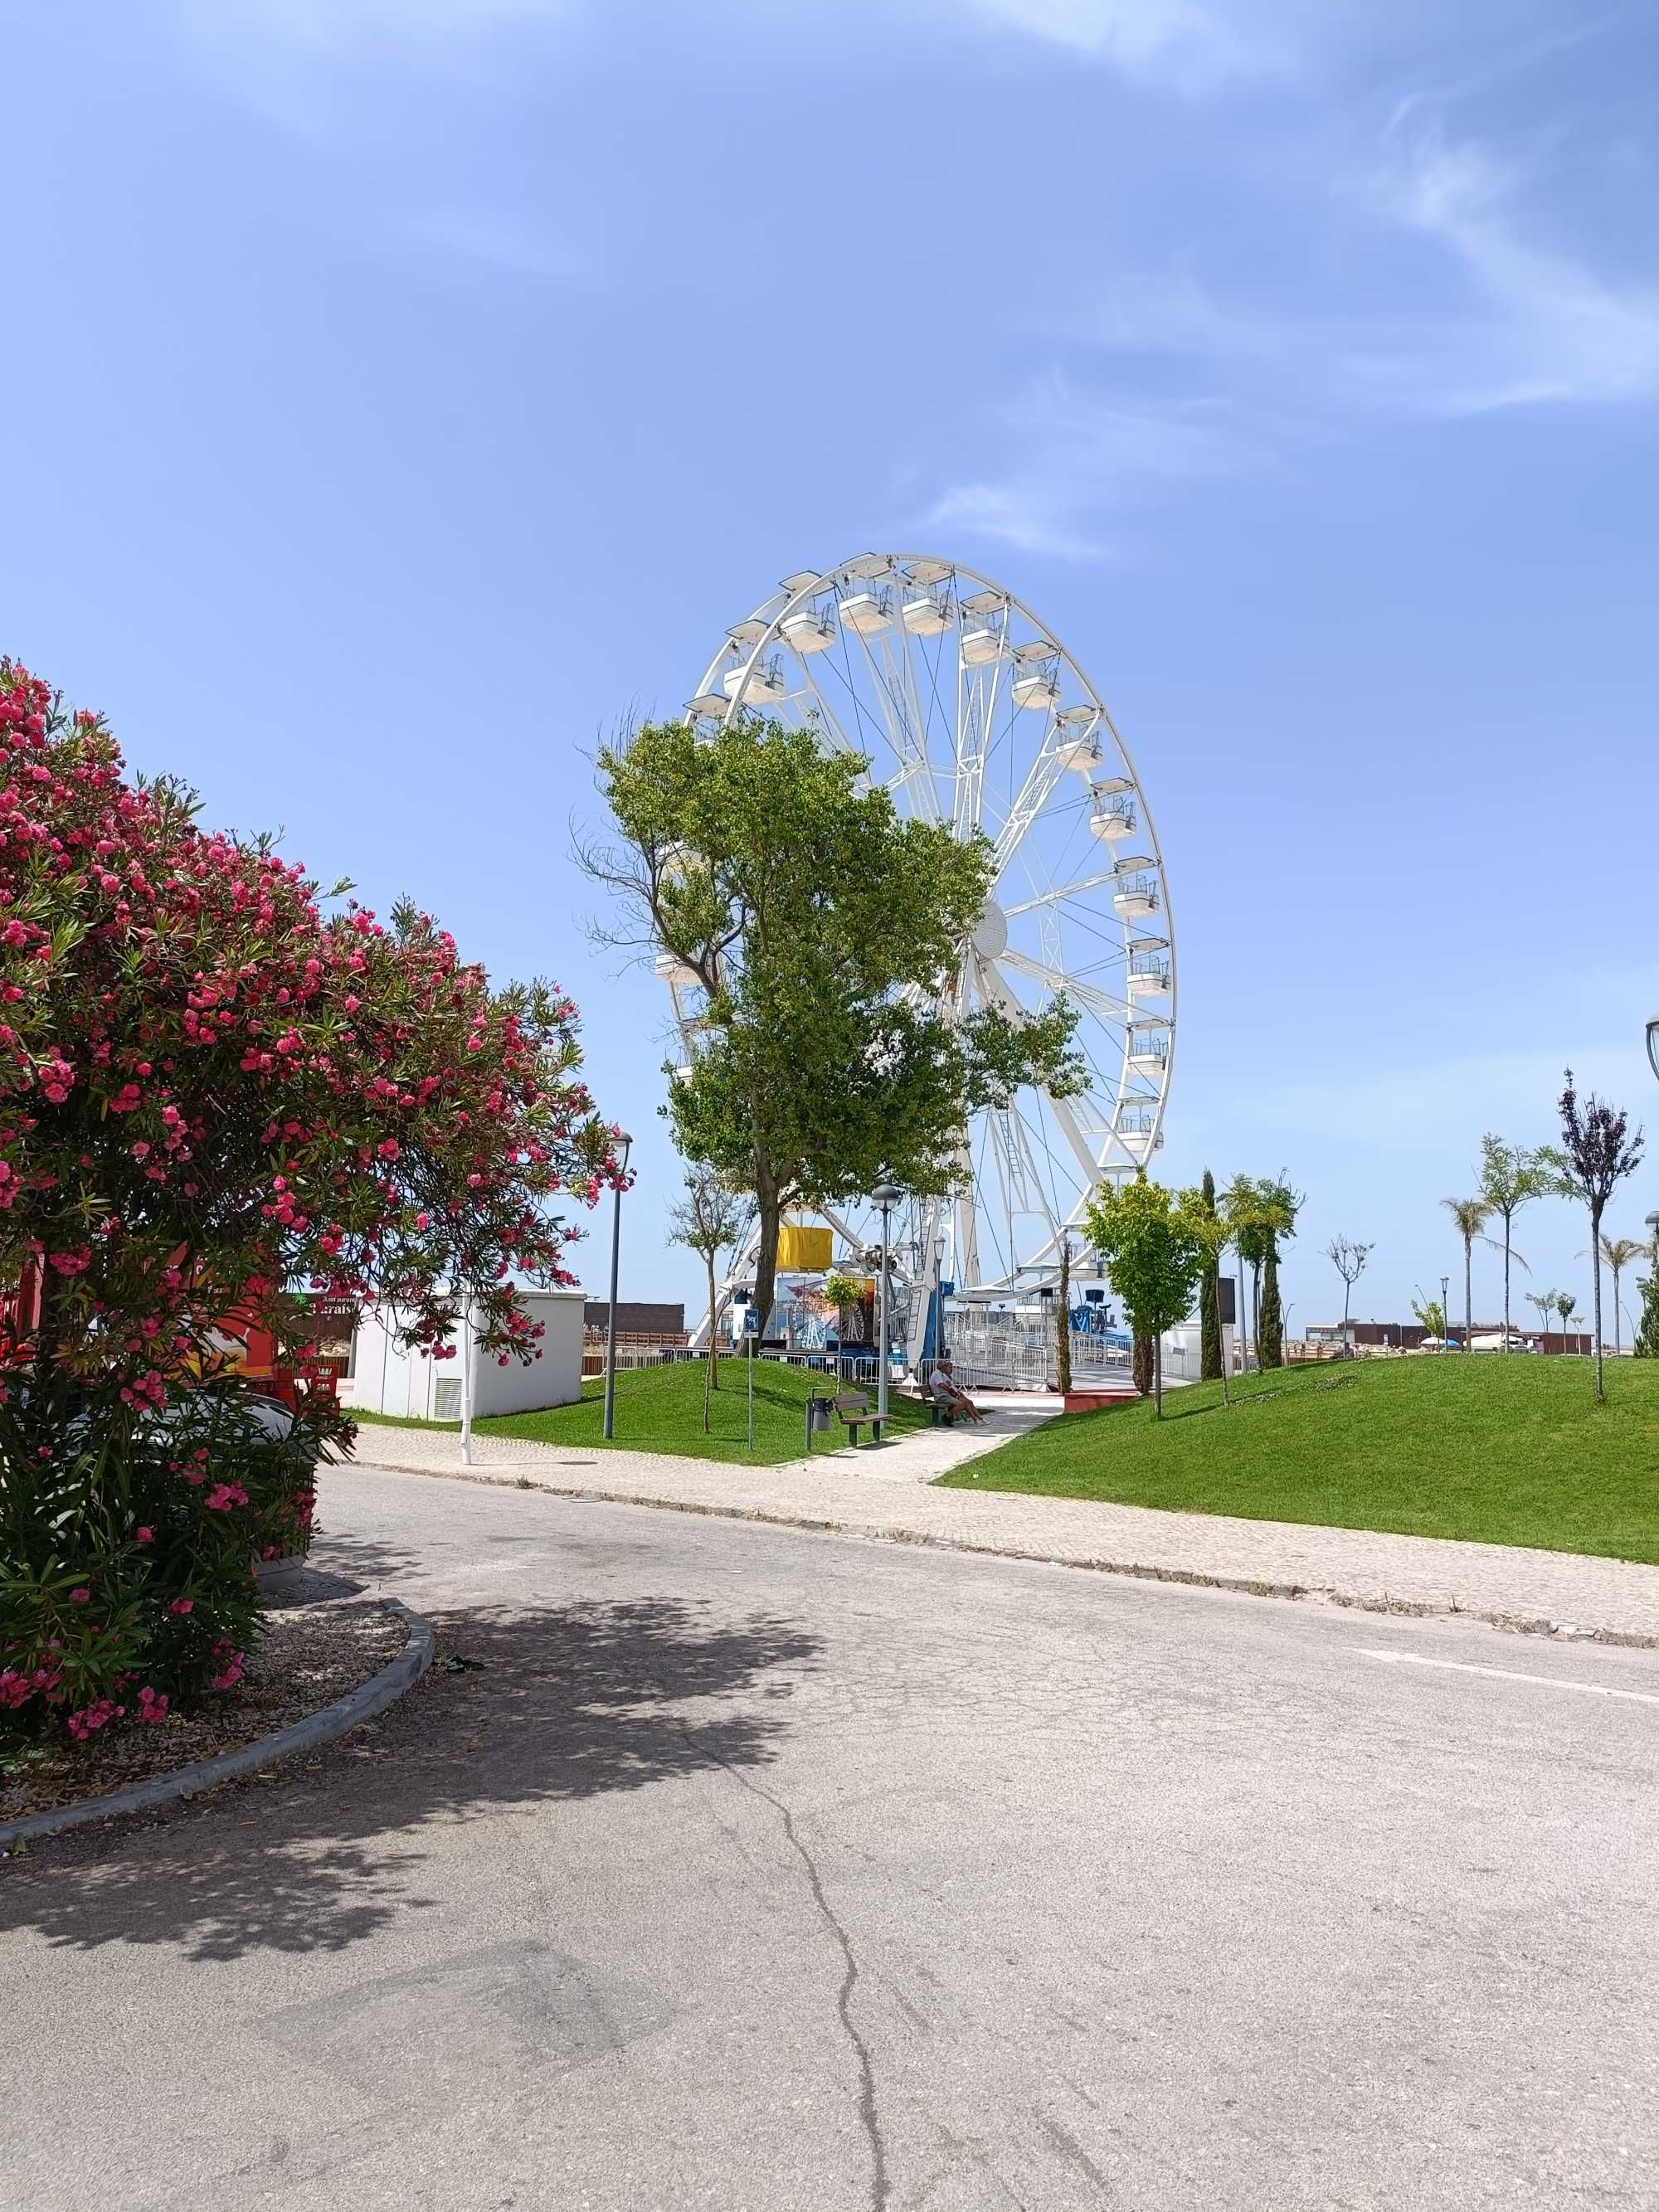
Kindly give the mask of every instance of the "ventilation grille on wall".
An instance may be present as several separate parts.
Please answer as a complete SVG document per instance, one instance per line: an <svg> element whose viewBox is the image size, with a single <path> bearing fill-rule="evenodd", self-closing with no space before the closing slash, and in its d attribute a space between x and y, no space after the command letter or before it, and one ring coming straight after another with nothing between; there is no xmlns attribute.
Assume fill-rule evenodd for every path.
<svg viewBox="0 0 1659 2212"><path fill-rule="evenodd" d="M439 1378L434 1382L434 1417L440 1420L459 1420L462 1413L462 1382L459 1376Z"/></svg>

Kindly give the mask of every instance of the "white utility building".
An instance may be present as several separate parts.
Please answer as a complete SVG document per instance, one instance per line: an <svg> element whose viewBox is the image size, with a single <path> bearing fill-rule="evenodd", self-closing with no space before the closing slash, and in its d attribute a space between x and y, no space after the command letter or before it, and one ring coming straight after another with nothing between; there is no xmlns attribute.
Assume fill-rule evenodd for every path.
<svg viewBox="0 0 1659 2212"><path fill-rule="evenodd" d="M574 1401L580 1396L585 1292L580 1288L520 1291L520 1303L528 1317L544 1330L536 1346L541 1356L526 1365L513 1356L503 1367L495 1355L473 1349L472 1410L475 1418L536 1410ZM434 1358L404 1349L374 1308L366 1308L353 1338L349 1366L337 1393L343 1407L406 1418L458 1422L462 1415L462 1357Z"/></svg>

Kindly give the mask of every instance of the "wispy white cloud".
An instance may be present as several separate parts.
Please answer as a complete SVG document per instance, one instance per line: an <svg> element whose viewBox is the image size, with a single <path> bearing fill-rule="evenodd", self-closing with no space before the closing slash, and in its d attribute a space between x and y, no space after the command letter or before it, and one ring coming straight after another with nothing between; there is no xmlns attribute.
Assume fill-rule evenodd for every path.
<svg viewBox="0 0 1659 2212"><path fill-rule="evenodd" d="M1235 438L1224 415L1200 402L1168 408L1097 403L1053 374L1035 384L1005 416L999 434L1021 449L1021 459L1008 471L966 480L946 489L926 515L929 525L951 525L1025 551L1076 558L1097 557L1107 550L1089 526L1089 519L1115 503L1127 506L1143 495L1147 482L1219 472L1245 465L1250 457Z"/></svg>
<svg viewBox="0 0 1659 2212"><path fill-rule="evenodd" d="M1233 81L1281 71L1291 65L1291 54L1283 27L1285 10L1280 7L1276 27L1261 20L1268 10L1202 5L1200 0L969 0L973 11L987 21L1027 33L1106 64L1133 81L1165 88L1192 97L1212 94Z"/></svg>
<svg viewBox="0 0 1659 2212"><path fill-rule="evenodd" d="M1461 264L1475 289L1476 309L1462 337L1464 359L1445 361L1430 398L1443 411L1464 412L1553 401L1596 404L1646 400L1659 393L1659 287L1616 284L1566 253L1540 246L1529 238L1517 205L1521 178L1478 144L1446 145L1432 135L1417 143L1384 187L1385 201L1397 221L1445 247Z"/></svg>

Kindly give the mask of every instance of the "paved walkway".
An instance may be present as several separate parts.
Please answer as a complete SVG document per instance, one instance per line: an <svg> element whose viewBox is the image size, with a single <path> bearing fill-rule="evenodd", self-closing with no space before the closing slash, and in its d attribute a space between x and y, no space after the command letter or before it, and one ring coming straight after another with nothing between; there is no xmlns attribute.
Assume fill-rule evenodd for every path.
<svg viewBox="0 0 1659 2212"><path fill-rule="evenodd" d="M809 1460L754 1468L601 1447L556 1446L496 1437L474 1439L472 1468L464 1469L453 1432L373 1426L360 1431L357 1463L382 1469L535 1486L563 1496L594 1498L1050 1562L1151 1578L1403 1613L1467 1615L1507 1628L1659 1646L1659 1567L1515 1547L1170 1511L1091 1501L932 1487L938 1476L990 1450L1057 1409L1057 1401L985 1396L990 1417L981 1429L923 1430L883 1444L819 1450Z"/></svg>

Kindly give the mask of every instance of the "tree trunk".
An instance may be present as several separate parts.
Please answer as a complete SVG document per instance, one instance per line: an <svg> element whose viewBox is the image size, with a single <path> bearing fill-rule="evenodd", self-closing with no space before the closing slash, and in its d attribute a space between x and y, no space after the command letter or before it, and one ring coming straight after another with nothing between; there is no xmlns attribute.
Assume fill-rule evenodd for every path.
<svg viewBox="0 0 1659 2212"><path fill-rule="evenodd" d="M1591 1208L1591 1252L1593 1272L1593 1310L1595 1377L1595 1394L1598 1402L1604 1399L1602 1350L1601 1271L1600 1252L1600 1210Z"/></svg>
<svg viewBox="0 0 1659 2212"><path fill-rule="evenodd" d="M1255 1346L1258 1371L1261 1366L1261 1266L1260 1261L1253 1261L1251 1270L1252 1278L1251 1294L1251 1334Z"/></svg>
<svg viewBox="0 0 1659 2212"><path fill-rule="evenodd" d="M719 1389L717 1333L718 1316L718 1292L714 1260L711 1255L706 1258L708 1295L708 1387L711 1392Z"/></svg>
<svg viewBox="0 0 1659 2212"><path fill-rule="evenodd" d="M1472 1238L1466 1237L1465 1243L1466 1268L1466 1336L1463 1348L1466 1352L1472 1351L1473 1324L1472 1289Z"/></svg>
<svg viewBox="0 0 1659 2212"><path fill-rule="evenodd" d="M1155 1418L1162 1419L1162 1335L1160 1332L1153 1340L1154 1367L1154 1392Z"/></svg>
<svg viewBox="0 0 1659 2212"><path fill-rule="evenodd" d="M1504 1322L1502 1350L1505 1354L1510 1351L1510 1258L1511 1222L1510 1215L1504 1215Z"/></svg>
<svg viewBox="0 0 1659 2212"><path fill-rule="evenodd" d="M1613 1267L1612 1272L1614 1298L1614 1319L1615 1358L1621 1357L1620 1268Z"/></svg>
<svg viewBox="0 0 1659 2212"><path fill-rule="evenodd" d="M1132 1367L1133 1377L1138 1391L1143 1398L1152 1394L1154 1355L1152 1338L1138 1331L1133 1336Z"/></svg>
<svg viewBox="0 0 1659 2212"><path fill-rule="evenodd" d="M766 1333L775 1300L777 1254L782 1211L775 1186L769 1172L757 1172L756 1191L759 1233L756 1260L755 1299L759 1310L758 1328L763 1335Z"/></svg>
<svg viewBox="0 0 1659 2212"><path fill-rule="evenodd" d="M1206 1262L1200 1286L1200 1379L1207 1380L1223 1379L1223 1344L1219 1312L1219 1255L1212 1253ZM1216 1213L1214 1179L1206 1168L1201 1188L1206 1212L1213 1219Z"/></svg>
<svg viewBox="0 0 1659 2212"><path fill-rule="evenodd" d="M1055 1321L1056 1334L1056 1376L1058 1389L1063 1396L1072 1390L1069 1304L1070 1279L1070 1244L1067 1237L1062 1241Z"/></svg>

